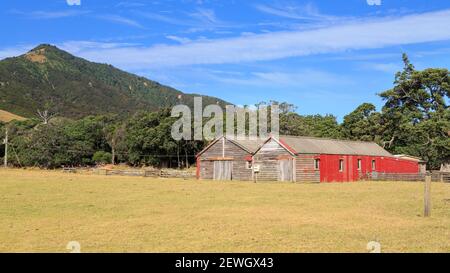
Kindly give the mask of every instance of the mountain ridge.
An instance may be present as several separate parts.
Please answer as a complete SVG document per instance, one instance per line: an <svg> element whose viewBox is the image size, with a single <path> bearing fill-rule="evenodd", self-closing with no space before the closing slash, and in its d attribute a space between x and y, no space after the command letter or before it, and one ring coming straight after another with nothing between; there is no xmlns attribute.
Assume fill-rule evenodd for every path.
<svg viewBox="0 0 450 273"><path fill-rule="evenodd" d="M157 82L119 69L109 64L102 64L93 62L77 57L50 44L42 44L22 55L0 60L0 109L25 117L33 117L38 109L42 109L50 105L58 115L70 118L76 118L91 115L115 113L121 115L129 115L141 110L153 111L178 104L185 104L192 107L194 96L202 96L204 104L217 104L224 106L229 103L218 98L193 94L188 94Z"/></svg>

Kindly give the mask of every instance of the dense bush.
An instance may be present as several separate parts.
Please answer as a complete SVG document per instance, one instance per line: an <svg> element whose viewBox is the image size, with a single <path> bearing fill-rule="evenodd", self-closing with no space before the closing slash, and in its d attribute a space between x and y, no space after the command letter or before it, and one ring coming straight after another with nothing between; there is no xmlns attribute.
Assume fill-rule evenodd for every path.
<svg viewBox="0 0 450 273"><path fill-rule="evenodd" d="M111 163L112 158L112 154L108 152L102 151L98 151L96 152L95 152L92 158L92 161L98 164L104 164Z"/></svg>

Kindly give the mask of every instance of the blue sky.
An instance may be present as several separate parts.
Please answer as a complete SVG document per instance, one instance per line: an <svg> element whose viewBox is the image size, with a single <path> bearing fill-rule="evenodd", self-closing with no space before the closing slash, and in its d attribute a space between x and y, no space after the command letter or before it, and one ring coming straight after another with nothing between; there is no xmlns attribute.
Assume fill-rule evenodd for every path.
<svg viewBox="0 0 450 273"><path fill-rule="evenodd" d="M383 103L376 94L391 87L395 72L402 68L401 53L407 53L417 68L448 67L450 59L450 1L397 0L295 1L273 0L262 1L190 0L121 1L107 0L46 0L34 1L0 1L1 22L0 58L19 55L41 43L50 43L88 60L112 64L117 67L177 88L185 92L212 95L240 105L272 100L285 101L296 104L300 114L334 114L340 119L363 102L370 102L380 107Z"/></svg>

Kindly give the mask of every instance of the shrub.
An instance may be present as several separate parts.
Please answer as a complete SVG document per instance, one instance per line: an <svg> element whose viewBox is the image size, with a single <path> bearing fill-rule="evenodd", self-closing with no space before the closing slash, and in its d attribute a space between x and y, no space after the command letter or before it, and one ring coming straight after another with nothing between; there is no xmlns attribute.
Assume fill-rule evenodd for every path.
<svg viewBox="0 0 450 273"><path fill-rule="evenodd" d="M101 164L110 163L112 159L112 157L111 153L102 151L97 151L93 156L92 160L98 164Z"/></svg>

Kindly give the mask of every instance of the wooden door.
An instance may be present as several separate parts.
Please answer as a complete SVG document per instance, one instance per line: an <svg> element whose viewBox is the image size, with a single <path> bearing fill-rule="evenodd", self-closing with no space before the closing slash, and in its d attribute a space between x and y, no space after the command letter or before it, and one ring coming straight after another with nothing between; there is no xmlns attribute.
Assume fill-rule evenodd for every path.
<svg viewBox="0 0 450 273"><path fill-rule="evenodd" d="M278 180L281 181L293 181L293 161L291 160L279 160L279 175Z"/></svg>
<svg viewBox="0 0 450 273"><path fill-rule="evenodd" d="M214 170L213 179L216 180L232 180L232 161L214 161Z"/></svg>

